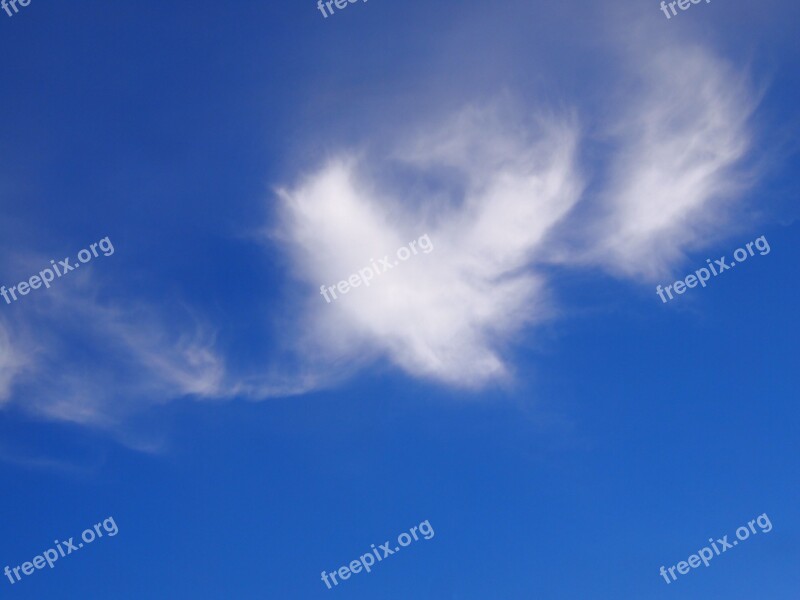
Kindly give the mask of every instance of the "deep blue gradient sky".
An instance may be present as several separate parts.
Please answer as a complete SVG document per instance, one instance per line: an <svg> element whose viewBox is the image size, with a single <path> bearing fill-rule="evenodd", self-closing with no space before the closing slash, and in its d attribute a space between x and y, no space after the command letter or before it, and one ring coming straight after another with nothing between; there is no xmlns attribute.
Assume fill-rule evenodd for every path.
<svg viewBox="0 0 800 600"><path fill-rule="evenodd" d="M2 106L0 125L0 284L9 286L108 235L116 251L9 305L0 300L1 357L30 362L0 378L0 469L6 489L0 501L0 568L17 566L111 515L120 532L12 585L0 575L3 598L302 599L665 599L794 600L800 596L798 307L798 91L797 5L784 0L701 3L667 21L655 1L637 2L358 2L324 20L313 2L52 3L36 0L11 19L0 11ZM470 358L437 327L441 313L408 313L373 302L364 313L369 322L399 322L402 330L433 322L421 336L453 369L426 373L414 346L397 332L358 334L359 314L325 321L340 305L326 305L317 292L368 262L368 250L324 278L313 279L333 246L312 247L306 260L278 189L296 192L330 159L352 152L360 157L372 207L396 191L418 228L440 226L442 195L413 194L442 184L449 192L466 188L456 167L429 162L415 178L395 162L404 133L427 129L466 106L491 104L497 100L546 114L570 113L582 137L576 153L585 202L550 230L528 263L547 288L534 315L513 302L493 316L508 329L481 327L476 339L501 357L509 376L473 382ZM703 203L701 213L674 219L693 235L645 236L637 256L600 243L604 202L614 193L617 113L632 114L638 84L675 106L669 83L630 83L627 67L654 47L665 48L676 75L700 63L697 44L743 75L758 104L748 122L749 146L724 209ZM653 291L763 235L772 248L666 305ZM774 526L668 586L657 573L765 512ZM329 591L319 578L427 519L436 533ZM225 373L194 394L181 369L198 377L195 341L221 357ZM434 276L447 280L457 229L439 228ZM335 360L299 341L331 331L338 332ZM524 154L515 143L479 129L477 146ZM454 293L444 304L458 314L476 298ZM492 307L509 298L487 290ZM425 269L425 255L407 269Z"/></svg>

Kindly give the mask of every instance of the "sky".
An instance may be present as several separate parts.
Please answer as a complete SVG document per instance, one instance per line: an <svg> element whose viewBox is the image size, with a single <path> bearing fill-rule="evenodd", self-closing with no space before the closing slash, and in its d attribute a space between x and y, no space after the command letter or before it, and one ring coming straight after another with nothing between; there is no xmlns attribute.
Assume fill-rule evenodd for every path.
<svg viewBox="0 0 800 600"><path fill-rule="evenodd" d="M0 14L2 113L0 131L0 472L6 485L0 504L0 583L7 598L376 599L795 599L799 596L798 373L798 92L797 5L786 0L700 2L672 12L657 2L401 2L371 0L323 11L311 0L289 3L55 3L18 1Z"/></svg>

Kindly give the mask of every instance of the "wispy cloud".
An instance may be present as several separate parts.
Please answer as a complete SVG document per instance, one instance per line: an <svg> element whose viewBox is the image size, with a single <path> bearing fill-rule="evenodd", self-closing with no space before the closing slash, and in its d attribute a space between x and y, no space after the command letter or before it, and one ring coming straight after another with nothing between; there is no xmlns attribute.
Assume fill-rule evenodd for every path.
<svg viewBox="0 0 800 600"><path fill-rule="evenodd" d="M25 321L0 324L0 402L16 402L30 413L47 418L114 430L129 415L176 398L219 399L235 397L257 399L298 394L328 386L378 360L414 376L458 387L474 388L507 379L513 371L512 344L529 326L550 317L556 302L548 277L554 267L599 266L618 275L644 281L671 269L689 250L726 231L725 213L742 187L736 172L751 143L748 121L756 103L747 78L703 48L682 46L680 66L673 63L671 53L647 55L632 68L628 88L610 121L593 123L597 112L578 117L580 101L570 110L520 109L505 101L462 108L434 128L421 117L382 152L344 150L278 189L280 208L269 235L288 255L290 271L299 284L286 314L291 316L290 360L258 371L244 369L217 347L214 325L194 318L179 320L143 300L98 301L99 284L83 273L14 309ZM319 296L319 285L332 285L426 233L435 250L390 272L329 305ZM603 168L584 164L581 122L593 131L611 131Z"/></svg>
<svg viewBox="0 0 800 600"><path fill-rule="evenodd" d="M193 327L171 325L153 309L133 303L102 304L97 298L98 284L82 273L72 281L35 298L31 297L17 314L25 319L0 331L0 371L7 396L20 399L19 406L27 412L44 418L108 428L132 413L170 399L187 396L202 398L222 396L224 369L221 358L212 351L213 337L197 324Z"/></svg>
<svg viewBox="0 0 800 600"><path fill-rule="evenodd" d="M12 344L6 325L0 321L0 406L10 398L13 381L25 368L28 363L28 358L25 352L20 348L15 348Z"/></svg>
<svg viewBox="0 0 800 600"><path fill-rule="evenodd" d="M466 108L440 130L421 135L394 154L421 177L446 171L440 180L457 180L458 199L422 210L423 198L408 198L408 205L419 208L402 211L403 199L388 185L360 173L361 162L353 157L335 159L280 194L285 206L279 227L294 259L294 274L311 286L335 282L374 258L380 258L421 235L428 234L436 251L391 272L329 306L314 297L303 315L310 327L303 339L308 351L326 363L349 362L359 357L384 358L410 374L462 386L477 385L505 375L508 369L500 353L510 334L544 314L543 278L530 269L550 229L565 216L578 199L582 188L576 165L577 128L569 118L537 123L533 136L522 120L495 108Z"/></svg>
<svg viewBox="0 0 800 600"><path fill-rule="evenodd" d="M676 64L672 47L658 52L644 51L627 81L626 90L630 94L611 127L613 144L608 186L600 193L603 207L590 236L589 260L624 276L654 278L666 275L687 251L707 244L710 237L727 233L731 211L746 181L738 169L752 139L748 123L756 104L756 98L745 75L698 45L686 44L680 48L681 64Z"/></svg>
<svg viewBox="0 0 800 600"><path fill-rule="evenodd" d="M283 241L290 251L294 273L313 290L319 285L337 281L371 258L385 254L425 231L438 247L434 255L328 307L314 298L305 306L301 321L310 324L302 346L318 364L356 364L359 357L385 358L408 373L458 386L477 386L508 375L509 365L502 351L529 324L548 316L547 279L540 263L556 263L561 268L598 265L615 274L643 281L666 274L691 251L728 232L728 216L746 182L739 169L751 141L748 121L757 102L746 77L702 47L683 44L680 68L675 67L673 49L640 52L623 79L625 90L610 117L592 125L594 130L607 132L605 167L587 193L579 162L580 130L571 114L541 113L533 120L507 103L463 109L440 126L401 143L390 156L404 164L405 178L427 184L409 185L406 197L393 179L377 177L374 164L387 158L375 153L356 157L344 154L303 177L296 186L281 190L284 209L279 225ZM413 195L421 188L428 192L424 199Z"/></svg>

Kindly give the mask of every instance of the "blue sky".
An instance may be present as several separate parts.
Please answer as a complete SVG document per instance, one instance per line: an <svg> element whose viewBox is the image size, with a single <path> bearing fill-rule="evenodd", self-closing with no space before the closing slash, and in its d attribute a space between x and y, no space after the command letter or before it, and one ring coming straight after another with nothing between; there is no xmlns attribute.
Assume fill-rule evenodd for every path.
<svg viewBox="0 0 800 600"><path fill-rule="evenodd" d="M800 595L797 436L798 146L797 6L784 0L699 3L667 20L656 2L480 3L358 2L324 19L314 3L50 3L34 0L11 18L0 10L0 74L4 99L0 132L0 285L9 288L108 236L114 250L0 308L0 468L4 482L0 568L14 568L112 515L120 530L15 583L0 575L5 597L174 598L432 598L794 599ZM765 512L774 526L667 585L659 573ZM666 304L654 291L763 236L770 248ZM329 590L320 578L427 520L436 533ZM319 292L426 234L433 247L327 304Z"/></svg>

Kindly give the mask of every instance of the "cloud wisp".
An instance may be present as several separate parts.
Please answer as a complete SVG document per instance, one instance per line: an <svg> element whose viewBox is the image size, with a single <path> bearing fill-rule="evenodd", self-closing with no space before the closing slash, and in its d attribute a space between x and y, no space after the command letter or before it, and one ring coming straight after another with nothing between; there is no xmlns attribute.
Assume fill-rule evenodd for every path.
<svg viewBox="0 0 800 600"><path fill-rule="evenodd" d="M567 119L543 124L534 144L518 134L518 123L507 121L494 109L469 109L455 116L432 140L424 136L399 153L405 163L428 173L445 170L459 181L462 195L455 204L441 205L424 215L402 210L403 199L361 174L357 159L344 157L330 162L292 188L280 190L283 207L279 234L288 246L295 275L309 285L334 280L357 265L382 257L426 232L437 249L433 254L373 281L372 285L330 306L319 307L310 302L305 314L309 328L304 338L307 350L324 362L349 362L363 356L384 358L413 376L435 379L452 385L473 386L508 373L500 352L507 336L542 315L543 277L530 269L552 226L562 220L580 196L581 184L576 165L577 127Z"/></svg>
<svg viewBox="0 0 800 600"><path fill-rule="evenodd" d="M144 310L109 308L83 296L76 298L66 294L48 306L45 311L29 311L26 326L7 334L3 352L17 369L8 375L8 388L13 384L15 398L19 398L25 411L44 418L100 427L113 427L128 415L169 399L190 396L199 398L221 396L224 368L221 359L213 352L211 339L198 328L191 334L167 335L168 328ZM69 319L68 324L59 323L66 314Z"/></svg>
<svg viewBox="0 0 800 600"><path fill-rule="evenodd" d="M727 233L729 214L746 182L738 168L753 139L748 124L756 105L756 98L745 76L728 64L700 47L687 44L682 50L683 61L678 69L674 62L674 52L656 52L635 68L629 87L637 90L611 127L614 149L607 188L601 192L602 212L592 231L595 243L589 247L588 260L623 276L653 279L667 274L685 255L686 250L708 243L709 236Z"/></svg>
<svg viewBox="0 0 800 600"><path fill-rule="evenodd" d="M747 78L703 48L683 46L680 69L657 52L632 69L629 89L612 120L593 127L608 133L609 151L598 185L591 181L597 169L583 163L584 129L578 108L559 112L521 111L504 102L471 106L455 112L435 128L420 122L419 133L399 136L384 153L343 151L278 189L279 208L268 237L287 254L290 273L298 284L286 315L293 313L289 360L259 372L243 372L216 347L215 327L191 321L182 325L144 301L98 302L95 282L77 280L25 305L24 322L0 324L0 405L14 403L43 418L114 430L128 415L176 398L212 399L285 397L330 386L371 363L383 362L411 376L458 388L474 389L511 379L513 343L533 325L551 317L557 304L549 276L553 268L600 267L615 275L645 282L675 268L688 251L727 231L726 212L732 209L743 182L737 175L752 138L748 123L756 103ZM426 234L436 249L422 260L409 261L329 305L320 300L318 289Z"/></svg>
<svg viewBox="0 0 800 600"><path fill-rule="evenodd" d="M631 70L626 83L631 91L611 122L596 126L611 132L607 170L602 183L588 192L578 154L582 143L575 116L551 114L530 120L504 103L464 109L435 129L430 128L392 153L415 178L450 182L450 189L432 192L428 198L401 197L394 182L364 175L367 158L344 155L332 159L291 188L282 190L281 240L289 249L294 274L311 287L351 271L353 266L386 253L424 230L438 247L435 256L348 298L329 311L310 303L300 319L310 325L302 347L320 364L353 364L360 356L382 357L411 375L463 387L475 387L507 377L510 367L502 352L518 333L551 313L545 263L555 263L560 268L598 266L618 276L648 281L670 271L693 249L728 231L726 218L744 184L737 170L751 142L748 121L756 104L745 77L701 47L684 47L685 65L675 70L668 53L654 53Z"/></svg>

